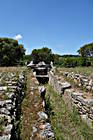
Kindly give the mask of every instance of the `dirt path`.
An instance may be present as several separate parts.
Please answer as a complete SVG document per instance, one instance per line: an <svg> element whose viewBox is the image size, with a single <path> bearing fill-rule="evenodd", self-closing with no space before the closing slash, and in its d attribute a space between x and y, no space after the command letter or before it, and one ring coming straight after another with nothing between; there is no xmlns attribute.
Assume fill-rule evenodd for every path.
<svg viewBox="0 0 93 140"><path fill-rule="evenodd" d="M22 135L22 140L42 140L44 139L40 137L40 127L43 126L44 121L40 120L39 115L38 117L38 112L43 111L42 98L41 100L40 94L38 90L38 83L34 76L33 76L31 72L27 72L27 88L26 97L24 99L22 106L23 117L22 124L22 132L21 137Z"/></svg>

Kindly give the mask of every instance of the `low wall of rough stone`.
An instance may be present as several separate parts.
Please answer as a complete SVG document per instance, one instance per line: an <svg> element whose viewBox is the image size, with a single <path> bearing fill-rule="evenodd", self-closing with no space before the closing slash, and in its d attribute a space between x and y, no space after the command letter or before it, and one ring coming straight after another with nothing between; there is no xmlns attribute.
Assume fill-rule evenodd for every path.
<svg viewBox="0 0 93 140"><path fill-rule="evenodd" d="M19 74L15 72L1 72L0 75L0 140L9 140L13 139L14 140L19 139L18 128L20 124L21 107L21 103L23 99L25 92L25 85L26 87L25 79L25 75L24 71L20 71L22 72L19 72Z"/></svg>
<svg viewBox="0 0 93 140"><path fill-rule="evenodd" d="M85 96L83 92L75 91L74 89L70 88L70 87L69 83L61 81L61 78L59 81L58 76L54 75L55 74L51 71L50 70L49 77L49 84L52 85L55 91L61 94L63 99L70 109L73 109L74 106L78 111L80 115L82 120L86 122L91 128L93 124L93 97L91 96L92 97L88 96L90 97ZM68 88L70 89L67 89Z"/></svg>
<svg viewBox="0 0 93 140"><path fill-rule="evenodd" d="M55 74L51 71L49 73L49 84L52 85L55 91L62 95L63 94L65 89L72 87L71 86L68 82L63 82L62 79L60 79L57 75L53 75Z"/></svg>
<svg viewBox="0 0 93 140"><path fill-rule="evenodd" d="M67 78L68 79L74 80L73 81L75 84L76 85L79 87L83 87L85 89L89 91L92 91L93 93L93 77L89 76L90 77L79 74L77 74L73 72L62 72L63 76Z"/></svg>
<svg viewBox="0 0 93 140"><path fill-rule="evenodd" d="M79 113L81 117L81 119L87 123L91 128L93 124L93 98L89 98L87 97L85 98L83 93L81 92L76 91L78 92L73 91L73 89L66 89L64 94L63 97L64 100L67 105L68 103L68 107L71 107L69 108L74 107L75 107Z"/></svg>

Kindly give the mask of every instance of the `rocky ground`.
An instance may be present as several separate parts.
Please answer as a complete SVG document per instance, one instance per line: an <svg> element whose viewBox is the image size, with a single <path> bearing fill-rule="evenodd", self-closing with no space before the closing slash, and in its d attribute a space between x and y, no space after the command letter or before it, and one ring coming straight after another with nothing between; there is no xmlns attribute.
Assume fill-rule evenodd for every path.
<svg viewBox="0 0 93 140"><path fill-rule="evenodd" d="M52 140L54 139L54 134L51 128L51 126L48 121L48 116L45 112L45 96L44 96L46 91L44 87L45 86L40 86L36 78L34 77L32 72L30 72L32 71L28 72L27 77L28 81L27 82L27 86L26 97L25 97L23 102L22 105L23 118L22 125L22 140L30 139L31 140L44 140L51 139L49 140L53 139Z"/></svg>
<svg viewBox="0 0 93 140"><path fill-rule="evenodd" d="M64 71L60 70L55 73L55 71L50 71L49 73L49 77L50 91L47 84L46 88L38 82L32 71L27 69L28 68L0 68L0 140L52 140L56 139L61 140L63 137L63 133L64 135L64 139L88 140L92 140L93 119L93 96L92 91L93 85L93 81L90 77L72 72ZM88 126L82 125L83 124L81 120L77 121L77 114L73 115L73 106L78 112L78 114L81 118ZM50 98L47 103L46 92L47 91L49 91L48 98ZM51 107L50 105L53 101L54 109L53 107L53 112L51 112ZM70 129L68 133L68 127L72 128ZM52 88L57 92L53 92ZM70 117L74 115L73 119ZM81 87L85 87L83 88L81 90ZM70 114L68 110L70 110ZM82 130L84 129L85 131Z"/></svg>
<svg viewBox="0 0 93 140"><path fill-rule="evenodd" d="M89 74L87 71L88 71L87 68L84 68L84 74L82 71L80 74L80 68L79 71L76 71L72 69L72 71L68 69L65 70L63 69L58 68L58 75L61 76L62 76L66 79L64 80L68 80L70 83L78 88L79 88L90 93L93 93L93 71L92 68ZM85 72L86 71L86 74Z"/></svg>
<svg viewBox="0 0 93 140"><path fill-rule="evenodd" d="M65 75L61 73L63 72L62 69L59 71L55 72L55 69L49 72L49 84L48 91L50 96L49 103L48 103L50 107L50 117L51 125L55 133L56 139L60 139L68 140L66 139L73 140L71 139L82 140L92 140L93 138L93 121L92 117L93 113L92 111L93 107L93 97L92 92L88 91L87 93L83 88L81 91L81 88L74 85L69 79L65 78ZM65 74L69 74L68 73L64 71ZM74 79L73 82L74 84Z"/></svg>
<svg viewBox="0 0 93 140"><path fill-rule="evenodd" d="M19 133L17 129L20 123L21 108L21 103L23 99L25 92L25 84L26 86L25 80L25 76L24 69L19 70L19 69L14 68L10 69L6 68L6 70L4 67L4 71L1 71L0 74L0 140L4 140L17 139L19 138Z"/></svg>
<svg viewBox="0 0 93 140"><path fill-rule="evenodd" d="M41 140L54 139L54 134L51 128L51 126L49 122L48 121L48 116L45 112L45 96L46 90L44 86L40 86L37 80L34 76L32 71L30 71L25 68L19 68L21 69L15 68L7 68L3 70L5 71L1 71L0 76L0 140L18 140L22 139L23 140Z"/></svg>
<svg viewBox="0 0 93 140"><path fill-rule="evenodd" d="M83 120L91 127L93 127L93 110L92 112L93 108L93 90L92 92L93 86L93 80L91 76L86 76L82 74L73 72L63 71L61 70L63 69L58 69L57 73L56 74L52 72L50 72L50 84L52 84L52 85L56 91L58 91L62 96L65 101L68 105L70 108L70 106L74 106L78 111L82 119Z"/></svg>

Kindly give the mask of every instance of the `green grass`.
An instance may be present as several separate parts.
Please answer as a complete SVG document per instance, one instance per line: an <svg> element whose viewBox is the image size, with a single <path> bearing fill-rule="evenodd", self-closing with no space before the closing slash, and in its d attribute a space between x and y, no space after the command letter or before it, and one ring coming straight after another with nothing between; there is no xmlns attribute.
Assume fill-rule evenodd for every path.
<svg viewBox="0 0 93 140"><path fill-rule="evenodd" d="M80 117L77 111L73 108L73 110L68 110L68 108L61 97L55 92L54 91L52 87L51 86L47 86L47 91L46 98L47 110L49 111L47 111L49 115L49 120L51 124L53 130L55 134L55 139L58 140L93 140L93 129L89 128L84 122L82 122ZM49 96L50 94L50 98Z"/></svg>
<svg viewBox="0 0 93 140"><path fill-rule="evenodd" d="M1 136L4 130L4 128L1 124L0 127L0 134Z"/></svg>
<svg viewBox="0 0 93 140"><path fill-rule="evenodd" d="M5 123L6 118L5 117L1 117L0 120L0 135L2 135L4 131L5 124L6 122Z"/></svg>

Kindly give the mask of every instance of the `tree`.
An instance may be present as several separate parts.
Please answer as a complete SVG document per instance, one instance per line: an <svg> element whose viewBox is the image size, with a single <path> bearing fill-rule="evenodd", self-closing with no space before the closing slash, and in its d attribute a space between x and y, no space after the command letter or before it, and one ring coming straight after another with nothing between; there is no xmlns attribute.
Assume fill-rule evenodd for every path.
<svg viewBox="0 0 93 140"><path fill-rule="evenodd" d="M78 53L83 57L93 57L93 43L89 43L91 44L87 44L82 47L78 50Z"/></svg>
<svg viewBox="0 0 93 140"><path fill-rule="evenodd" d="M37 62L43 61L47 64L48 64L52 61L54 61L53 55L51 49L47 48L48 47L44 47L40 49L34 49L32 52L31 56L34 63L39 63Z"/></svg>
<svg viewBox="0 0 93 140"><path fill-rule="evenodd" d="M0 38L0 66L12 66L20 63L21 59L22 60L25 53L25 50L22 44L18 44L18 41L10 38Z"/></svg>
<svg viewBox="0 0 93 140"><path fill-rule="evenodd" d="M31 61L31 55L29 54L27 55L25 55L24 58L24 63L25 63L29 64Z"/></svg>

